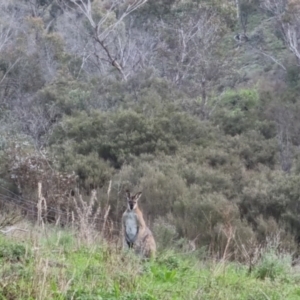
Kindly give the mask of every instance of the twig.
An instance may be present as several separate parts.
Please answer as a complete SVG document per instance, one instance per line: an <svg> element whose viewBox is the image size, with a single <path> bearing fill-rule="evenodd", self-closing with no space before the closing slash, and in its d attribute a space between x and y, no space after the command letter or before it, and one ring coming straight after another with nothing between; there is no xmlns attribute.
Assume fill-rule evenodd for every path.
<svg viewBox="0 0 300 300"><path fill-rule="evenodd" d="M267 53L266 53L260 49L256 49L259 53L264 55L265 56L269 58L278 65L285 71L286 71L286 70L285 66L281 63L274 57L271 55Z"/></svg>
<svg viewBox="0 0 300 300"><path fill-rule="evenodd" d="M12 227L6 230L0 230L1 233L5 235L12 231L19 230L19 231L28 232L28 230L19 228L17 227Z"/></svg>
<svg viewBox="0 0 300 300"><path fill-rule="evenodd" d="M14 67L20 60L20 58L16 59L16 60L8 69L5 73L1 80L0 79L0 84L2 84L2 83L5 79L6 77Z"/></svg>

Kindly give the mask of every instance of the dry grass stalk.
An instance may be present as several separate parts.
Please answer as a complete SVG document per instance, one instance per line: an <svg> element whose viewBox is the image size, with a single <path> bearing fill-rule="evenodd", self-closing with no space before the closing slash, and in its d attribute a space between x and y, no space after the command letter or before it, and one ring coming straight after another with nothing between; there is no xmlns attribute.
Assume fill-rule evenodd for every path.
<svg viewBox="0 0 300 300"><path fill-rule="evenodd" d="M42 300L47 298L46 295L47 291L46 287L48 274L50 274L49 265L49 260L47 259L44 261L44 265L42 269L43 276L42 277L42 282L41 280L39 287L40 285L40 293L38 299Z"/></svg>
<svg viewBox="0 0 300 300"><path fill-rule="evenodd" d="M234 238L236 230L236 228L230 224L227 224L223 229L223 233L224 233L227 239L225 248L223 254L222 260L224 260L225 261L228 257L228 253L229 247L231 242Z"/></svg>
<svg viewBox="0 0 300 300"><path fill-rule="evenodd" d="M106 228L107 220L111 207L110 204L106 209L104 217L104 220L101 233L102 233L103 236L104 233Z"/></svg>
<svg viewBox="0 0 300 300"><path fill-rule="evenodd" d="M55 226L58 226L60 224L61 216L61 212L59 211L57 220L56 221Z"/></svg>
<svg viewBox="0 0 300 300"><path fill-rule="evenodd" d="M31 286L32 291L31 292L35 294L35 299L40 300L47 299L47 294L49 291L49 276L51 276L51 272L49 264L49 259L45 259L38 249L36 249L35 258L34 271L32 279L32 288Z"/></svg>
<svg viewBox="0 0 300 300"><path fill-rule="evenodd" d="M236 232L236 226L233 225L235 216L234 215L235 207L231 205L227 205L221 209L219 209L219 213L222 218L223 222L223 223L220 228L220 234L222 231L222 233L226 238L226 243L223 252L222 257L222 261L225 262L230 256L229 254L230 246L234 240ZM219 255L221 254L220 252Z"/></svg>
<svg viewBox="0 0 300 300"><path fill-rule="evenodd" d="M73 232L74 230L75 226L74 228L75 224L75 217L74 212L73 210L71 215L72 217L72 227L71 225Z"/></svg>
<svg viewBox="0 0 300 300"><path fill-rule="evenodd" d="M251 273L253 268L256 264L261 256L262 252L262 244L259 244L256 239L252 239L248 241L247 246L240 240L239 236L238 236L234 238L235 246L238 251L242 256L243 262L245 262L248 266L248 272Z"/></svg>
<svg viewBox="0 0 300 300"><path fill-rule="evenodd" d="M109 200L111 189L112 179L111 181L110 179L108 188L107 193L107 201L105 211L104 220L101 232L102 236L103 236L106 228L107 220L111 207L109 204Z"/></svg>
<svg viewBox="0 0 300 300"><path fill-rule="evenodd" d="M89 203L88 202L84 201L81 194L78 195L78 197L73 197L75 208L79 223L79 237L89 244L90 243L92 242L97 222L98 217L99 218L101 212L101 208L100 205L94 213L94 207L97 200L97 193L95 189L91 191L91 197Z"/></svg>
<svg viewBox="0 0 300 300"><path fill-rule="evenodd" d="M47 213L47 206L46 199L43 197L42 192L42 183L40 182L38 182L38 196L37 211L38 209L37 221L38 225L42 225L43 229L44 229L43 213L43 209L46 215Z"/></svg>
<svg viewBox="0 0 300 300"><path fill-rule="evenodd" d="M77 175L74 173L63 173L56 171L52 168L52 162L47 157L47 153L43 152L29 152L23 148L21 144L16 144L7 149L8 163L7 161L11 179L16 185L18 189L25 201L22 206L24 210L36 220L36 216L34 212L36 208L36 203L27 199L36 198L36 188L41 183L44 196L47 195L47 220L52 222L58 218L57 214L61 214L60 222L65 222L66 214L69 204L69 191L74 190L77 185Z"/></svg>

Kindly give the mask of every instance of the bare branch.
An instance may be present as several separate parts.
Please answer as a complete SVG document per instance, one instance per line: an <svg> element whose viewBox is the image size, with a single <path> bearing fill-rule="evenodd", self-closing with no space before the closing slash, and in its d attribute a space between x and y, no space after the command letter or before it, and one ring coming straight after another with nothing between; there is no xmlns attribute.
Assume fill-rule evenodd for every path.
<svg viewBox="0 0 300 300"><path fill-rule="evenodd" d="M28 232L28 230L23 229L16 227L11 227L6 230L0 230L0 234L1 233L5 235L13 231L19 230L18 231Z"/></svg>
<svg viewBox="0 0 300 300"><path fill-rule="evenodd" d="M280 61L270 54L267 53L260 49L255 49L257 52L267 57L272 60L272 61L278 65L285 71L286 71L286 68L285 67Z"/></svg>
<svg viewBox="0 0 300 300"><path fill-rule="evenodd" d="M17 58L15 62L11 65L5 73L0 81L0 85L1 85L7 76L12 70L15 66L20 60L20 58Z"/></svg>
<svg viewBox="0 0 300 300"><path fill-rule="evenodd" d="M267 11L272 13L275 17L280 26L282 32L286 43L288 47L295 56L300 64L300 17L299 19L300 11L300 4L291 0L264 0L261 5L263 9Z"/></svg>
<svg viewBox="0 0 300 300"><path fill-rule="evenodd" d="M299 42L300 34L300 24L295 25L287 24L285 27L285 33L286 41L290 49L296 57L297 58L299 63L300 63L300 46Z"/></svg>
<svg viewBox="0 0 300 300"><path fill-rule="evenodd" d="M124 50L120 49L121 48L116 49L118 45L116 44L110 45L120 34L118 27L123 23L124 19L147 2L149 0L134 0L124 5L124 1L118 0L111 1L109 8L102 6L103 14L98 22L96 21L93 15L93 6L90 0L69 0L88 20L90 25L93 30L91 36L94 41L99 45L104 52L107 60L122 76L123 80L127 79L128 74L125 73L123 65L117 58L121 58L124 57ZM99 63L101 60L97 50L95 47L95 52L93 53ZM115 12L117 9L123 12L117 17Z"/></svg>

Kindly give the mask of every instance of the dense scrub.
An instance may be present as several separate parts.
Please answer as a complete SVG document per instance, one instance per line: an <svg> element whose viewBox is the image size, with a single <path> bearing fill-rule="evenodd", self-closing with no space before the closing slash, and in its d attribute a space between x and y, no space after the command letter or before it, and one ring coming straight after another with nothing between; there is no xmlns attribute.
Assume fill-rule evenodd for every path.
<svg viewBox="0 0 300 300"><path fill-rule="evenodd" d="M87 200L91 189L98 188L99 201L93 210L101 208L103 213L109 211L108 222L112 235L119 233L120 217L124 208L123 191L127 188L144 191L141 203L145 217L154 229L161 247L180 247L183 239L194 240L197 247L219 258L225 257L245 261L249 260L243 253L243 246L250 251L257 245L264 244L268 236L280 235L282 242L280 247L297 255L300 238L299 203L300 196L299 183L299 89L300 85L298 47L288 36L288 30L294 30L295 35L299 34L299 8L294 1L286 1L282 14L266 1L155 1L116 1L116 5L98 0L91 1L91 10L80 1L29 1L0 1L0 155L1 171L0 182L1 202L16 202L30 218L36 218L37 185L40 180L43 187L42 194L48 202L48 221L66 224L75 208L69 192L77 186ZM105 195L111 179L110 194Z"/></svg>

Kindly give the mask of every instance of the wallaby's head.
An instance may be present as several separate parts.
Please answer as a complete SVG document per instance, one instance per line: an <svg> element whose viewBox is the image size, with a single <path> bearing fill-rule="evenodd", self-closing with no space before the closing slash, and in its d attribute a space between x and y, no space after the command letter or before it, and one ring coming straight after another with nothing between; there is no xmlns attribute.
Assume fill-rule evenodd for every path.
<svg viewBox="0 0 300 300"><path fill-rule="evenodd" d="M127 204L128 210L132 210L136 209L138 204L138 200L139 200L142 194L142 192L138 192L137 194L133 195L130 194L129 190L126 190L126 194Z"/></svg>

